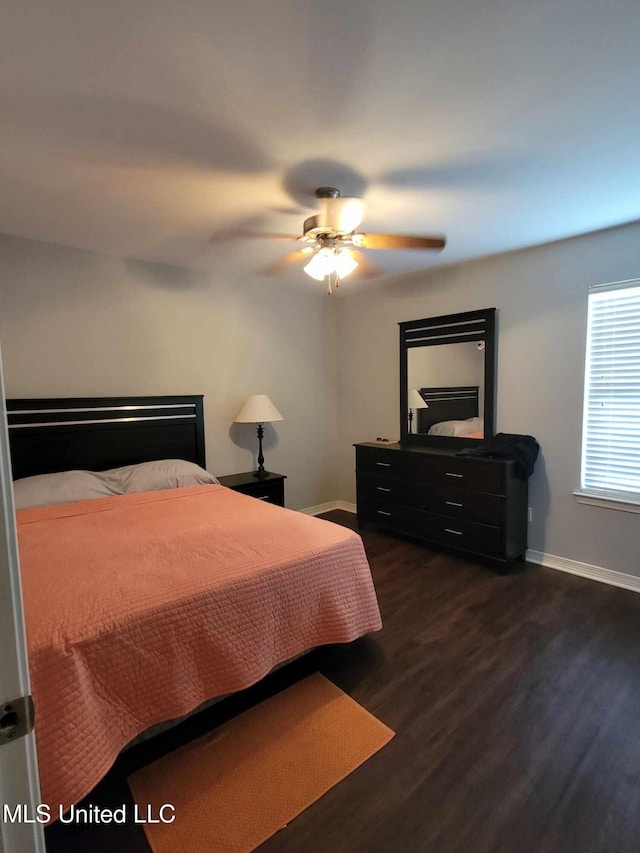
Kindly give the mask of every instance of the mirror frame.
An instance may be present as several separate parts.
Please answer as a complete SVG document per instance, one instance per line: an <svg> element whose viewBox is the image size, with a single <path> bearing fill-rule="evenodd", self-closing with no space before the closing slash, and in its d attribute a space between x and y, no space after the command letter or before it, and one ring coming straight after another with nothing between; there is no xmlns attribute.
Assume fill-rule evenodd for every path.
<svg viewBox="0 0 640 853"><path fill-rule="evenodd" d="M445 315L399 323L400 335L400 426L401 444L451 448L476 445L495 435L496 355L496 308ZM432 346L452 342L452 336L459 342L473 342L483 340L485 344L484 383L484 439L463 439L451 436L431 436L408 432L408 350L415 347Z"/></svg>

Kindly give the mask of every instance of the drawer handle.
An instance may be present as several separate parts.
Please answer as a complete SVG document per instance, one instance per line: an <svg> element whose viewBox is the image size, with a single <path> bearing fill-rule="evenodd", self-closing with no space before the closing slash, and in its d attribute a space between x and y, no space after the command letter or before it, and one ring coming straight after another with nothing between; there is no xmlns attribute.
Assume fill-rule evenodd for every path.
<svg viewBox="0 0 640 853"><path fill-rule="evenodd" d="M445 501L446 506L453 506L462 508L464 504L457 502L449 501Z"/></svg>
<svg viewBox="0 0 640 853"><path fill-rule="evenodd" d="M459 473L446 472L446 476L454 477L459 478L463 478L464 475Z"/></svg>
<svg viewBox="0 0 640 853"><path fill-rule="evenodd" d="M386 511L378 510L377 513L385 516L391 516L391 513Z"/></svg>
<svg viewBox="0 0 640 853"><path fill-rule="evenodd" d="M461 531L455 530L449 528L445 528L445 532L461 536L463 535Z"/></svg>
<svg viewBox="0 0 640 853"><path fill-rule="evenodd" d="M380 462L376 462L376 465L383 467L390 467L391 465L391 463Z"/></svg>
<svg viewBox="0 0 640 853"><path fill-rule="evenodd" d="M390 488L382 487L377 487L377 490L383 492L390 492L391 490Z"/></svg>

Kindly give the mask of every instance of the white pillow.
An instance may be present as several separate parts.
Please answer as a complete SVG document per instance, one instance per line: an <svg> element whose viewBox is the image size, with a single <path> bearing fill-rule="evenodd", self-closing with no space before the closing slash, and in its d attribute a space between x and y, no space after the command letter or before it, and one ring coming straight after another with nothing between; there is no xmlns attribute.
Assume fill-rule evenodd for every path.
<svg viewBox="0 0 640 853"><path fill-rule="evenodd" d="M100 474L87 471L76 470L63 472L33 476L16 480L13 485L15 505L17 509L38 506L45 506L105 497L122 494L121 490L105 481Z"/></svg>
<svg viewBox="0 0 640 853"><path fill-rule="evenodd" d="M458 435L465 435L476 432L483 431L484 427L484 419L481 417L471 417L465 421L467 427Z"/></svg>
<svg viewBox="0 0 640 853"><path fill-rule="evenodd" d="M443 421L435 424L428 430L428 435L460 437L483 429L483 419L478 417L474 417L464 420L457 420Z"/></svg>
<svg viewBox="0 0 640 853"><path fill-rule="evenodd" d="M80 470L33 476L14 481L14 501L17 509L39 506L45 506L141 492L220 483L215 477L194 463L185 460L169 459L136 464L102 472L93 472Z"/></svg>
<svg viewBox="0 0 640 853"><path fill-rule="evenodd" d="M119 493L127 494L150 491L220 483L215 477L193 462L177 459L169 459L145 462L103 472L101 475L107 483Z"/></svg>

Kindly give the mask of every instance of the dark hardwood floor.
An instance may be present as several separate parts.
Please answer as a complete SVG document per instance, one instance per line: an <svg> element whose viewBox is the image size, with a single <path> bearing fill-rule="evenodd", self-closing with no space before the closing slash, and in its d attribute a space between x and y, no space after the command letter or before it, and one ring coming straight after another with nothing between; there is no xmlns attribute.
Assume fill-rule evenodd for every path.
<svg viewBox="0 0 640 853"><path fill-rule="evenodd" d="M501 577L485 567L368 530L363 534L385 620L382 633L347 646L322 648L157 740L123 756L87 801L107 807L131 802L126 782L127 772L213 727L317 669L397 732L391 743L260 848L261 853L300 851L309 853L596 853L638 853L640 842L640 595L539 567L519 566L517 573ZM55 825L47 830L48 853L144 853L149 851L142 829L134 826L79 827ZM333 512L326 518L353 527L356 521L349 513Z"/></svg>

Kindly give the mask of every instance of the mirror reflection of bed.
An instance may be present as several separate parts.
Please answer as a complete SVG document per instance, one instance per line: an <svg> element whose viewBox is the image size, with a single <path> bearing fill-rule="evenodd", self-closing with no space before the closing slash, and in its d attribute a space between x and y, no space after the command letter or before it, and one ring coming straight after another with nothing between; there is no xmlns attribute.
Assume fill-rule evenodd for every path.
<svg viewBox="0 0 640 853"><path fill-rule="evenodd" d="M413 347L408 351L407 379L408 393L408 432L415 434L480 439L484 438L484 422L481 414L484 410L484 341L467 341L463 342Z"/></svg>
<svg viewBox="0 0 640 853"><path fill-rule="evenodd" d="M412 389L409 393L410 410L409 415L409 429L411 433L414 423L416 433L427 435L479 439L484 438L484 425L483 418L479 416L479 386L461 386L459 387L445 387ZM411 410L415 410L415 416Z"/></svg>

